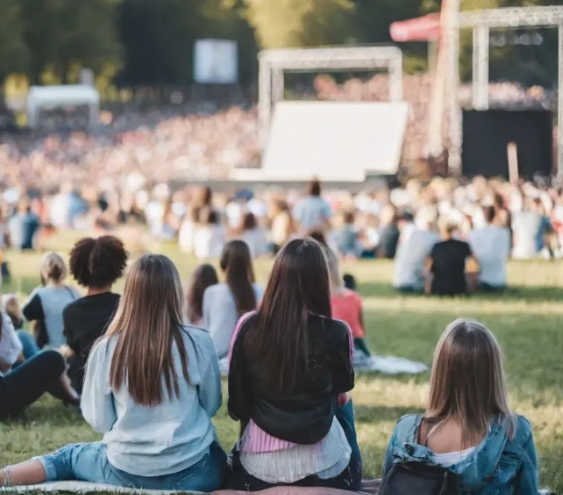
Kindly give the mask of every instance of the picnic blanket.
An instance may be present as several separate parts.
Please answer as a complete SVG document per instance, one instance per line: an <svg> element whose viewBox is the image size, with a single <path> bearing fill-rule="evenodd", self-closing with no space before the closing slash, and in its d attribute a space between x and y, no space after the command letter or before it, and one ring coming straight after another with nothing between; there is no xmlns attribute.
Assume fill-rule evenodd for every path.
<svg viewBox="0 0 563 495"><path fill-rule="evenodd" d="M76 481L64 481L62 482L57 482L26 486L5 488L0 488L0 493L35 493L39 492L48 493L72 493L81 494L106 492L104 493L155 495L172 495L176 493L181 493L185 495L206 495L201 492L180 492L160 490L138 490L108 485ZM325 488L277 487L259 492L253 492L262 495L351 495L351 492ZM358 495L375 495L379 486L379 480L364 480L361 492L354 492ZM229 490L220 490L209 495L243 495L248 492L240 492Z"/></svg>
<svg viewBox="0 0 563 495"><path fill-rule="evenodd" d="M356 373L380 373L388 375L413 374L417 374L422 373L428 370L428 366L422 362L412 361L408 359L392 356L375 356L365 357L358 353L354 355L353 363L354 369ZM226 357L225 359L220 360L220 368L223 376L228 376L228 361Z"/></svg>
<svg viewBox="0 0 563 495"><path fill-rule="evenodd" d="M0 493L36 493L40 492L47 493L73 493L77 494L98 493L102 492L109 493L137 495L135 494L150 495L170 495L182 493L182 495L207 495L200 492L182 492L151 490L138 490L108 485L91 483L76 481L67 481L63 482L58 482L18 487L4 488L0 488ZM363 480L360 492L353 492L324 488L278 487L254 493L260 495L377 495L381 481L379 478L374 480ZM229 490L220 490L208 495L246 495L248 492L240 492ZM549 489L543 489L539 491L538 495L556 495Z"/></svg>

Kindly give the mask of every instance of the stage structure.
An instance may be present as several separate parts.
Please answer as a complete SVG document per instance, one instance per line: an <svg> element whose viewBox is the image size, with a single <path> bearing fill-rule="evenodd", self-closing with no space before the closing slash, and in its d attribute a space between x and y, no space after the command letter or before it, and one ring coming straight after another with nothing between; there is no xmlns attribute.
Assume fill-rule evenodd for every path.
<svg viewBox="0 0 563 495"><path fill-rule="evenodd" d="M265 148L272 115L272 109L276 104L284 99L284 71L326 71L337 72L349 70L367 70L384 69L389 72L389 90L390 100L394 102L403 101L403 61L402 52L399 48L391 46L381 47L334 47L322 48L266 50L259 53L259 109L260 137L262 148Z"/></svg>
<svg viewBox="0 0 563 495"><path fill-rule="evenodd" d="M458 20L460 26L449 26L452 31L470 27L473 31L473 107L478 110L487 110L489 106L488 86L489 82L489 71L490 31L494 29L512 29L536 27L557 28L559 33L558 42L558 107L557 170L559 175L563 175L563 6L548 6L540 7L504 8L479 11L470 11L460 12ZM450 156L454 165L460 165L462 134L462 116L461 109L458 103L454 121L450 127ZM448 88L453 94L458 95L458 86ZM455 46L457 60L459 60L459 42Z"/></svg>

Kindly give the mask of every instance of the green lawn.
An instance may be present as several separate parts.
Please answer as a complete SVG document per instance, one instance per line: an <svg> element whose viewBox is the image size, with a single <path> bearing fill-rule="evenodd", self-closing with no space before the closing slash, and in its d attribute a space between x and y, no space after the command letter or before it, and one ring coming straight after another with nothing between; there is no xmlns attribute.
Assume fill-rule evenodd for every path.
<svg viewBox="0 0 563 495"><path fill-rule="evenodd" d="M537 261L526 263L511 263L509 270L510 291L500 296L475 297L464 300L447 300L397 296L389 285L393 266L386 262L361 262L345 264L344 269L357 277L365 304L369 344L379 354L401 356L430 363L434 346L446 325L458 316L476 318L488 325L500 342L504 352L513 408L516 412L526 415L532 422L540 458L542 486L548 486L559 494L563 491L563 264ZM429 374L419 376L393 378L376 375L359 377L353 395L356 408L358 436L363 455L366 476L373 477L381 474L383 455L394 424L404 414L422 411L427 397ZM92 441L98 438L76 413L47 398L30 408L22 421L0 425L0 466L24 460L32 456L48 452L70 442ZM17 291L24 297L38 282L37 271L39 255L13 255L9 257L14 277L3 291ZM223 407L215 421L220 440L227 450L233 445L238 429ZM181 254L172 246L164 246L160 249L176 261L184 279L188 278L195 261ZM265 282L271 262L263 260L257 267L259 282ZM69 245L59 237L54 242Z"/></svg>

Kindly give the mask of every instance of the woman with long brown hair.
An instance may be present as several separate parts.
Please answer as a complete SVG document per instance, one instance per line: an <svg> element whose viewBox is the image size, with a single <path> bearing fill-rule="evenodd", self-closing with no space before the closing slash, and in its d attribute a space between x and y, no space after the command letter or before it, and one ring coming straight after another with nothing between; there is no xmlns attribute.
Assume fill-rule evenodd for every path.
<svg viewBox="0 0 563 495"><path fill-rule="evenodd" d="M477 495L538 494L538 466L531 425L524 417L515 415L510 407L500 348L493 334L483 325L475 321L458 319L447 327L435 350L431 380L429 401L424 415L413 415L402 418L396 426L388 448L385 463L385 476L392 477L393 465L410 462L421 462L441 467L458 474L461 494L471 493Z"/></svg>
<svg viewBox="0 0 563 495"><path fill-rule="evenodd" d="M354 387L354 373L351 362L351 334L345 323L331 319L330 286L326 259L321 246L314 240L297 239L287 244L279 253L259 309L241 319L233 338L229 374L229 412L232 418L241 422L243 434L233 461L233 475L229 488L248 491L255 491L278 485L317 486L357 490L361 479L361 461L355 433L352 405L346 394Z"/></svg>
<svg viewBox="0 0 563 495"><path fill-rule="evenodd" d="M144 255L132 265L116 314L106 334L95 346L88 361L82 401L82 411L85 418L96 431L104 434L104 442L69 445L52 454L0 471L0 486L22 485L61 480L80 480L141 489L211 492L221 487L227 457L215 440L215 430L211 421L221 404L221 383L217 355L207 332L182 325L183 293L177 269L167 257L160 255Z"/></svg>
<svg viewBox="0 0 563 495"><path fill-rule="evenodd" d="M248 246L243 240L234 240L225 245L220 261L220 266L225 275L225 283L214 285L205 290L203 301L203 314L204 326L210 333L220 359L225 358L228 353L230 341L239 318L246 313L255 310L262 295L262 288L256 284L250 251Z"/></svg>
<svg viewBox="0 0 563 495"><path fill-rule="evenodd" d="M205 291L210 287L219 283L218 275L214 267L209 264L202 264L194 270L191 277L186 290L186 302L185 311L186 323L195 326L203 326L203 299Z"/></svg>

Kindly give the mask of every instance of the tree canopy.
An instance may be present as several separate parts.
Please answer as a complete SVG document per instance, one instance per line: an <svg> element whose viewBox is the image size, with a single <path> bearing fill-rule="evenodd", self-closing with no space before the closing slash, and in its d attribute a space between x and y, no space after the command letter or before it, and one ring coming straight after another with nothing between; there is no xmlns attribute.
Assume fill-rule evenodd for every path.
<svg viewBox="0 0 563 495"><path fill-rule="evenodd" d="M79 67L90 67L98 75L103 73L116 74L115 82L124 86L153 85L182 85L192 83L194 41L201 38L225 38L237 40L239 48L239 72L242 84L255 81L257 74L256 54L260 48L298 47L358 43L390 43L389 25L395 21L439 11L442 0L131 0L0 0L0 81L11 73L23 73L34 84L56 80L62 82L75 80ZM554 85L557 74L557 34L555 30L528 30L523 32L541 36L541 46L507 42L491 49L491 77L515 80L528 84ZM406 43L401 46L405 53L406 71L427 70L427 46L423 43ZM462 10L528 5L548 5L552 0L462 0ZM471 76L471 33L462 33L462 77L466 79ZM512 33L506 32L507 40L515 39Z"/></svg>

